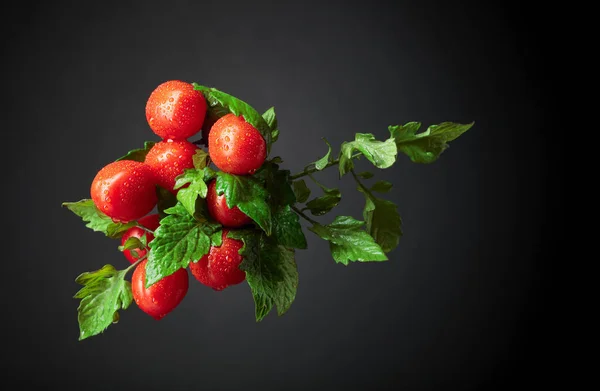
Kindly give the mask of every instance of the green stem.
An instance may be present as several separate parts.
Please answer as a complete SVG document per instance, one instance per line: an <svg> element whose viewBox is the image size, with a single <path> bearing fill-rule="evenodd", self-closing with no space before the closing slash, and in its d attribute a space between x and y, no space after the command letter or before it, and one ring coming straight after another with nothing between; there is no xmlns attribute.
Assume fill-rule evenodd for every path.
<svg viewBox="0 0 600 391"><path fill-rule="evenodd" d="M319 223L316 221L307 216L307 215L300 210L294 206L292 205L291 207L298 215L314 225L318 225Z"/></svg>
<svg viewBox="0 0 600 391"><path fill-rule="evenodd" d="M365 193L372 197L374 197L370 190L365 186L363 184L358 177L355 172L354 169L351 169L350 171L354 179L359 187L363 189Z"/></svg>
<svg viewBox="0 0 600 391"><path fill-rule="evenodd" d="M145 254L145 255L137 260L129 266L126 270L126 274L133 268L135 267L144 260L146 259L148 254Z"/></svg>
<svg viewBox="0 0 600 391"><path fill-rule="evenodd" d="M306 168L302 171L296 174L291 175L289 178L293 180L306 176L321 170L319 170L315 167L313 166L312 168L306 169ZM339 158L328 163L322 170L323 170L332 166L339 164ZM362 153L356 153L350 158L352 159L356 158L362 155Z"/></svg>
<svg viewBox="0 0 600 391"><path fill-rule="evenodd" d="M137 224L136 227L141 229L147 232L148 233L152 234L154 237L154 231L147 228L139 224Z"/></svg>

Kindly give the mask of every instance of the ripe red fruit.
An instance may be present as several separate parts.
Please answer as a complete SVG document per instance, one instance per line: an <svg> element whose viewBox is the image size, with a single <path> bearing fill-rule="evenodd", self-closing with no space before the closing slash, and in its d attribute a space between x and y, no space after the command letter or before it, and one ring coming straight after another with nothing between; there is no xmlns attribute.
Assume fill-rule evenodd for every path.
<svg viewBox="0 0 600 391"><path fill-rule="evenodd" d="M176 192L173 188L175 184L175 178L179 175L183 173L185 169L193 168L193 156L198 148L191 142L184 140L169 140L156 143L147 154L145 158L145 163L151 167L155 174L159 185L175 194Z"/></svg>
<svg viewBox="0 0 600 391"><path fill-rule="evenodd" d="M210 131L208 141L208 149L210 157L213 163L222 171L233 174L240 175L252 174L262 165L266 157L266 143L259 131L241 117L231 114L227 114L215 122Z"/></svg>
<svg viewBox="0 0 600 391"><path fill-rule="evenodd" d="M116 221L126 222L139 219L149 213L157 203L156 187L157 180L152 169L144 163L128 160L120 160L108 164L99 171L93 180L90 191L92 200L99 210Z"/></svg>
<svg viewBox="0 0 600 391"><path fill-rule="evenodd" d="M123 235L121 239L121 245L124 245L127 240L132 237L140 238L146 233L146 242L149 243L154 239L154 236L150 233L138 227L132 227L127 230ZM137 220L139 224L153 231L157 229L159 225L160 218L158 214L151 214ZM146 249L137 249L133 250L138 254L136 258L131 252L131 250L124 250L123 253L126 258L130 263L134 263L137 259L141 258L146 255L147 251Z"/></svg>
<svg viewBox="0 0 600 391"><path fill-rule="evenodd" d="M210 214L215 220L225 227L236 228L246 225L253 221L236 206L229 208L226 203L225 194L218 195L216 189L216 180L212 180L208 185L208 189L206 199L207 207Z"/></svg>
<svg viewBox="0 0 600 391"><path fill-rule="evenodd" d="M149 125L153 132L163 139L186 139L197 133L201 130L206 115L207 107L206 100L200 91L195 90L192 84L178 80L170 80L159 85L149 96L145 109L146 118Z"/></svg>
<svg viewBox="0 0 600 391"><path fill-rule="evenodd" d="M180 269L174 273L164 278L147 288L145 288L146 278L146 268L147 260L143 260L136 268L133 273L131 282L133 298L140 309L157 320L161 319L179 305L187 293L189 284L188 272L187 269Z"/></svg>
<svg viewBox="0 0 600 391"><path fill-rule="evenodd" d="M229 286L238 284L245 280L245 272L238 268L243 259L239 251L243 246L243 242L236 239L232 239L227 237L228 230L222 230L222 243L220 247L211 246L209 253L196 262L191 262L189 266L193 276L203 284L215 290L219 291L224 289Z"/></svg>

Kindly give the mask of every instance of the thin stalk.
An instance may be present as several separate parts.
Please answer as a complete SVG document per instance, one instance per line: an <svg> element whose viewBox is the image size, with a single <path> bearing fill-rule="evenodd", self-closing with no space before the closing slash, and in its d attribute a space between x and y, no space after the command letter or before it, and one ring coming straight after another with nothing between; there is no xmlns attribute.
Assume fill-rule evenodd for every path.
<svg viewBox="0 0 600 391"><path fill-rule="evenodd" d="M294 206L291 206L291 207L298 215L306 220L312 224L315 225L319 224L318 222L309 217L304 213L300 210Z"/></svg>
<svg viewBox="0 0 600 391"><path fill-rule="evenodd" d="M339 158L328 163L322 170L318 170L317 168L313 166L312 168L306 169L306 168L302 171L298 173L294 174L289 177L292 180L294 180L314 173L318 171L321 171L332 166L339 164ZM355 153L350 159L354 159L362 155L362 153Z"/></svg>

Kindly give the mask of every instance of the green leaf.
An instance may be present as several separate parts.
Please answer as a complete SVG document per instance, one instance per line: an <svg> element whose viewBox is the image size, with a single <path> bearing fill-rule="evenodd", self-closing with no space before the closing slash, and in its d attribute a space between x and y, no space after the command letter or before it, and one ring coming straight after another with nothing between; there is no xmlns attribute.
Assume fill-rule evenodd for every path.
<svg viewBox="0 0 600 391"><path fill-rule="evenodd" d="M257 321L261 321L271 310L275 306L279 316L285 314L295 299L298 283L298 273L293 251L275 243L263 234L255 230L229 231L228 237L244 241L244 245L240 251L244 258L239 268L246 272L246 280L251 289L255 303L255 313Z"/></svg>
<svg viewBox="0 0 600 391"><path fill-rule="evenodd" d="M279 156L276 156L270 159L266 160L264 164L268 164L270 163L278 165L282 163L283 163L283 159Z"/></svg>
<svg viewBox="0 0 600 391"><path fill-rule="evenodd" d="M323 139L328 147L328 152L321 158L315 162L314 163L316 169L319 170L323 170L331 161L331 156L332 149L330 144L324 137Z"/></svg>
<svg viewBox="0 0 600 391"><path fill-rule="evenodd" d="M271 138L272 138L271 142L273 143L277 141L279 135L278 124L278 123L274 107L270 107L266 112L262 114L262 116L268 125L271 130Z"/></svg>
<svg viewBox="0 0 600 391"><path fill-rule="evenodd" d="M376 167L382 169L388 168L395 162L397 154L397 148L395 140L391 137L385 141L379 141L375 139L374 134L356 133L355 141L349 142L344 142L341 147L339 158L339 172L341 177L353 168L353 156L355 151L359 152L363 155Z"/></svg>
<svg viewBox="0 0 600 391"><path fill-rule="evenodd" d="M366 223L366 230L386 254L396 248L403 233L401 227L402 221L396 206L393 202L376 197L371 193L359 186L358 190L364 194L366 199L366 203L363 212L363 217Z"/></svg>
<svg viewBox="0 0 600 391"><path fill-rule="evenodd" d="M296 201L296 197L289 180L290 172L289 170L283 170L279 169L279 165L274 162L270 162L269 164L264 164L259 173L255 175L256 178L264 183L268 194L269 194L269 204L273 206L288 205L293 205Z"/></svg>
<svg viewBox="0 0 600 391"><path fill-rule="evenodd" d="M127 239L123 245L118 246L118 250L122 252L126 250L143 249L145 245L139 238L132 236ZM146 236L145 234L142 236Z"/></svg>
<svg viewBox="0 0 600 391"><path fill-rule="evenodd" d="M445 122L438 125L432 125L425 132L417 133L422 123L416 122L410 122L404 125L389 126L389 129L397 145L398 150L407 155L414 163L431 163L438 159L442 152L448 148L448 142L453 141L473 126L474 122L467 124L462 124L450 122Z"/></svg>
<svg viewBox="0 0 600 391"><path fill-rule="evenodd" d="M313 199L306 204L304 210L310 210L311 213L316 216L320 216L325 214L338 205L341 200L341 192L337 189L330 189L323 187L322 188L325 194L319 197Z"/></svg>
<svg viewBox="0 0 600 391"><path fill-rule="evenodd" d="M262 116L271 130L273 130L277 129L278 124L277 123L277 119L274 107L271 107L263 113Z"/></svg>
<svg viewBox="0 0 600 391"><path fill-rule="evenodd" d="M276 142L278 140L279 134L280 133L279 129L276 129L271 132L271 144Z"/></svg>
<svg viewBox="0 0 600 391"><path fill-rule="evenodd" d="M168 190L162 187L157 185L156 188L156 193L158 201L157 202L157 210L161 219L166 216L165 210L174 206L177 204L177 199L175 194Z"/></svg>
<svg viewBox="0 0 600 391"><path fill-rule="evenodd" d="M280 245L285 247L303 249L307 248L306 239L299 221L298 215L291 209L290 205L284 205L275 210L273 214L273 232L274 240Z"/></svg>
<svg viewBox="0 0 600 391"><path fill-rule="evenodd" d="M272 131L265 119L251 106L245 102L231 95L213 88L202 86L196 83L192 83L195 89L201 91L205 97L209 106L209 107L220 106L228 109L229 111L237 116L243 116L244 119L258 130L265 140L269 152L272 141L271 133Z"/></svg>
<svg viewBox="0 0 600 391"><path fill-rule="evenodd" d="M252 176L240 176L218 171L217 175L215 188L218 195L225 194L226 202L229 208L236 206L269 235L271 234L272 226L271 212L267 200L268 195L267 191L259 181Z"/></svg>
<svg viewBox="0 0 600 391"><path fill-rule="evenodd" d="M221 230L214 232L211 236L211 245L214 246L218 247L222 245L222 235L223 231Z"/></svg>
<svg viewBox="0 0 600 391"><path fill-rule="evenodd" d="M194 216L196 205L196 201L199 195L202 198L206 198L208 187L204 180L205 178L205 174L204 170L194 169L185 169L183 174L179 175L176 179L174 189L179 189L176 198L186 209L190 215ZM182 187L188 184L190 185L182 189Z"/></svg>
<svg viewBox="0 0 600 391"><path fill-rule="evenodd" d="M210 157L208 153L202 149L198 148L192 158L193 162L194 168L199 169L203 169L209 165L210 161Z"/></svg>
<svg viewBox="0 0 600 391"><path fill-rule="evenodd" d="M187 209L179 202L173 207L165 210L167 216L161 220L161 224L154 232L154 238L150 243L150 250L146 267L146 286L148 287L165 277L179 270L188 266L189 262L196 261L209 252L211 241L211 236L221 229L220 225L207 220L199 221L188 213Z"/></svg>
<svg viewBox="0 0 600 391"><path fill-rule="evenodd" d="M382 180L377 182L372 186L370 190L373 191L380 193L384 193L388 192L392 189L393 185L391 182Z"/></svg>
<svg viewBox="0 0 600 391"><path fill-rule="evenodd" d="M84 286L75 294L74 298L81 299L78 309L78 320L80 332L79 341L101 333L116 320L118 320L118 311L127 309L133 300L130 283L124 279L125 276L129 269L118 271L111 265L106 265L98 271L84 273L77 277L75 282Z"/></svg>
<svg viewBox="0 0 600 391"><path fill-rule="evenodd" d="M383 261L388 259L381 248L368 233L362 229L365 223L354 219L348 216L337 216L331 224L326 225L316 224L308 228L323 239L329 241L330 246L330 250L335 261L342 264L347 265L349 261L369 262L370 261Z"/></svg>
<svg viewBox="0 0 600 391"><path fill-rule="evenodd" d="M119 158L115 161L126 160L132 160L140 162L144 162L147 154L150 150L156 143L151 141L145 141L143 148L130 150L126 155Z"/></svg>
<svg viewBox="0 0 600 391"><path fill-rule="evenodd" d="M62 203L62 206L67 208L82 219L86 224L87 227L97 232L101 232L112 239L120 238L126 230L136 225L136 221L132 221L125 224L123 223L116 223L109 217L97 209L95 205L91 199L83 199L76 202L66 202Z"/></svg>
<svg viewBox="0 0 600 391"><path fill-rule="evenodd" d="M307 186L304 180L302 179L298 179L300 180L297 180L292 183L293 189L297 202L302 203L306 202L310 195L311 191Z"/></svg>

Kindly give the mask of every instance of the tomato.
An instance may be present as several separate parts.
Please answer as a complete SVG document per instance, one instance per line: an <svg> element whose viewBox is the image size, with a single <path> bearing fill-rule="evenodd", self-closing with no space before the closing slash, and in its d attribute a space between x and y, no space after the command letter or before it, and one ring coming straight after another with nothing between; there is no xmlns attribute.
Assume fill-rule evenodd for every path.
<svg viewBox="0 0 600 391"><path fill-rule="evenodd" d="M203 284L217 291L222 290L229 286L239 284L245 280L245 272L238 268L243 259L239 251L243 246L243 242L239 240L226 237L229 230L223 230L221 247L211 246L209 253L196 262L191 262L189 265L192 275Z"/></svg>
<svg viewBox="0 0 600 391"><path fill-rule="evenodd" d="M189 284L188 272L187 269L180 269L174 273L164 278L147 288L145 288L146 276L146 268L147 260L143 260L136 268L133 273L131 282L133 298L140 309L157 320L161 319L179 305L187 293Z"/></svg>
<svg viewBox="0 0 600 391"><path fill-rule="evenodd" d="M175 184L175 178L179 175L183 173L185 169L193 168L193 156L198 148L192 143L186 140L169 140L156 143L150 150L146 156L145 163L151 167L155 174L159 185L175 194L176 192L173 188Z"/></svg>
<svg viewBox="0 0 600 391"><path fill-rule="evenodd" d="M132 227L125 232L121 238L121 245L124 245L127 240L132 237L141 238L145 233L146 237L146 243L150 243L154 238L152 234L138 227ZM158 214L151 214L137 220L140 225L149 229L153 231L157 229L159 225L160 218ZM146 255L147 251L146 249L136 249L134 250L137 254L137 257L132 254L131 250L124 250L123 253L126 258L130 263L134 263L137 259L141 258Z"/></svg>
<svg viewBox="0 0 600 391"><path fill-rule="evenodd" d="M116 221L125 222L138 219L149 213L157 204L156 186L157 180L153 171L147 164L130 160L120 160L108 164L99 171L93 180L90 191L92 200L99 210Z"/></svg>
<svg viewBox="0 0 600 391"><path fill-rule="evenodd" d="M225 195L218 195L216 191L216 180L212 180L208 185L208 189L206 199L207 207L210 214L215 220L225 227L234 228L241 227L252 222L253 221L236 206L230 209L227 205Z"/></svg>
<svg viewBox="0 0 600 391"><path fill-rule="evenodd" d="M186 139L196 134L201 130L207 111L207 104L203 94L199 91L195 90L192 84L178 80L170 80L159 85L150 95L147 101L145 109L146 118L149 125L153 132L163 139Z"/></svg>
<svg viewBox="0 0 600 391"><path fill-rule="evenodd" d="M213 163L222 171L233 174L240 175L252 174L262 165L266 157L266 143L259 131L241 117L231 114L227 114L215 122L210 131L208 141L208 152Z"/></svg>

